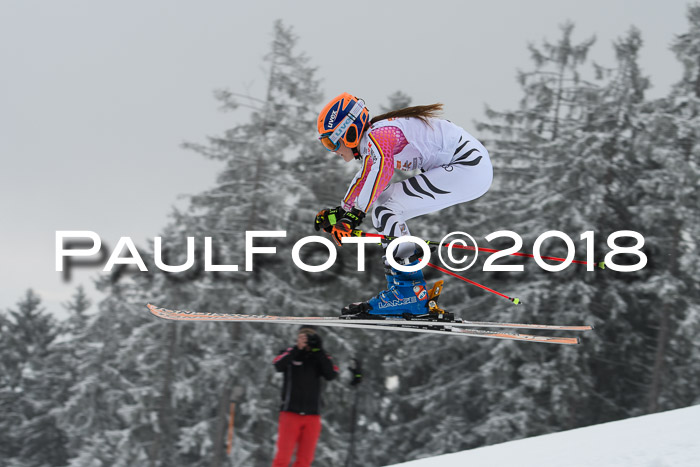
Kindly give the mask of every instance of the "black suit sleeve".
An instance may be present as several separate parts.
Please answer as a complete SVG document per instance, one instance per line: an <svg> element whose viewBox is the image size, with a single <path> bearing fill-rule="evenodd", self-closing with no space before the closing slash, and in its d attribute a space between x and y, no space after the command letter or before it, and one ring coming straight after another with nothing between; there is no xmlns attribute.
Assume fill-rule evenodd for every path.
<svg viewBox="0 0 700 467"><path fill-rule="evenodd" d="M301 351L295 346L283 350L273 359L273 364L278 372L284 372L298 354Z"/></svg>
<svg viewBox="0 0 700 467"><path fill-rule="evenodd" d="M328 380L332 380L337 377L339 372L337 366L333 362L332 358L329 354L322 350L317 353L318 363L319 369L321 374L324 378Z"/></svg>

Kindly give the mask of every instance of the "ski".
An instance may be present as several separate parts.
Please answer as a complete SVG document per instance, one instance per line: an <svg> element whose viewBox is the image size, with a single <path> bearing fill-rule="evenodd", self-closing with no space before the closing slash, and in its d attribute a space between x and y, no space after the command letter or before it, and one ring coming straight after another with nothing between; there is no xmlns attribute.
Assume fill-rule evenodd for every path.
<svg viewBox="0 0 700 467"><path fill-rule="evenodd" d="M379 320L369 320L347 319L332 317L309 317L257 315L214 313L171 310L148 304L147 306L151 313L161 318L182 321L215 321L238 322L264 322L282 324L306 324L324 326L382 330L457 335L535 342L563 344L577 344L581 342L575 337L563 337L523 334L507 332L490 331L482 329L469 329L473 327L496 327L549 330L571 330L576 331L591 330L592 326L567 326L508 323L501 323L466 321L443 322L439 321L391 319Z"/></svg>
<svg viewBox="0 0 700 467"><path fill-rule="evenodd" d="M447 321L420 319L407 320L399 317L395 318L388 317L384 319L358 319L322 316L317 317L281 316L213 313L170 310L149 304L148 307L153 314L167 319L182 320L211 321L271 321L281 323L302 323L323 325L323 323L347 323L379 325L383 326L400 325L447 325L455 327L511 328L562 331L585 331L592 330L594 326L586 325L556 325L490 322L480 321L469 321L458 319L454 321Z"/></svg>

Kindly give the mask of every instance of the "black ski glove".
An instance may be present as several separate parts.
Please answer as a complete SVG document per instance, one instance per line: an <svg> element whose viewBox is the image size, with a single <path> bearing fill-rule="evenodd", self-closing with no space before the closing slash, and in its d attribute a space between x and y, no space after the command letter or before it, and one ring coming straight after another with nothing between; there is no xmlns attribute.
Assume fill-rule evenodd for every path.
<svg viewBox="0 0 700 467"><path fill-rule="evenodd" d="M342 221L348 223L352 229L354 229L359 226L362 222L365 216L364 212L358 209L353 207L350 211L345 212L343 216Z"/></svg>
<svg viewBox="0 0 700 467"><path fill-rule="evenodd" d="M350 372L352 378L350 384L351 386L355 386L359 385L362 381L363 377L361 366L361 362L357 359L353 359L351 365L348 369Z"/></svg>
<svg viewBox="0 0 700 467"><path fill-rule="evenodd" d="M339 206L335 208L324 209L319 212L316 216L315 220L314 227L316 231L320 231L322 229L328 233L332 232L332 227L345 215L346 211L341 207Z"/></svg>
<svg viewBox="0 0 700 467"><path fill-rule="evenodd" d="M351 236L354 229L361 224L365 216L365 213L353 207L350 211L345 212L344 216L334 225L332 226L331 235L338 246L342 246L342 238Z"/></svg>

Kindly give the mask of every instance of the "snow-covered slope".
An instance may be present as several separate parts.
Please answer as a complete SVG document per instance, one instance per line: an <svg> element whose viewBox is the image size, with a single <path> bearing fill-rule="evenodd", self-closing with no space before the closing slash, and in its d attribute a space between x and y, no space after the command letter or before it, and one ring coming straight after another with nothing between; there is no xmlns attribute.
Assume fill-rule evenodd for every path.
<svg viewBox="0 0 700 467"><path fill-rule="evenodd" d="M554 466L581 467L700 467L700 405L681 409L526 439L450 454L403 463L394 465L404 467L487 467L494 466L535 467Z"/></svg>

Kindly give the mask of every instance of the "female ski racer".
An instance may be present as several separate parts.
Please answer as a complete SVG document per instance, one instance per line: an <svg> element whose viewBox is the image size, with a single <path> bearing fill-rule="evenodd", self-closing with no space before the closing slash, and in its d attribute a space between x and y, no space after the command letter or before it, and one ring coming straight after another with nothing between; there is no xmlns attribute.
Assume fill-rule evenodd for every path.
<svg viewBox="0 0 700 467"><path fill-rule="evenodd" d="M371 214L373 224L379 233L391 237L410 235L406 220L478 198L487 192L492 182L493 171L488 152L476 138L455 124L435 117L442 108L442 104L410 107L382 114L371 119L364 101L344 92L330 101L320 113L317 122L319 138L326 149L336 153L347 163L355 159L362 162L362 167L355 176L340 205L333 209L323 209L315 218L315 229L328 231L338 245L358 227L367 214ZM343 309L342 314L371 318L375 315L422 315L428 313L428 296L422 270L403 272L390 266L384 257L387 289L365 302L348 305ZM398 264L409 266L416 265L420 258L413 243L407 242L397 246L394 256ZM421 173L399 183L389 184L395 170L409 171L420 169Z"/></svg>

